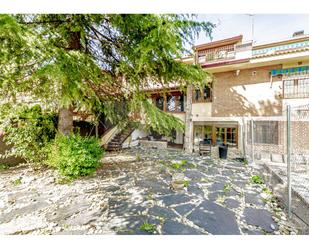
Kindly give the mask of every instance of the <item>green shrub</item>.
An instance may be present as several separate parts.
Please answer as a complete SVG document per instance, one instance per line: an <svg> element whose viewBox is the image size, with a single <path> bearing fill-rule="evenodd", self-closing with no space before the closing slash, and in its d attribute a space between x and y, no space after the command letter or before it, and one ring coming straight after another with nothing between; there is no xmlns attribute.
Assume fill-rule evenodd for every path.
<svg viewBox="0 0 309 249"><path fill-rule="evenodd" d="M56 124L57 122L55 113L43 111L39 105L32 106L25 105L23 104L15 106L5 104L0 106L0 128L5 134L3 138L6 144L12 147L2 157L20 157L29 162L43 162L46 158L46 154L43 150L48 143L55 137L56 131Z"/></svg>
<svg viewBox="0 0 309 249"><path fill-rule="evenodd" d="M96 168L99 166L101 157L103 156L103 151L97 139L93 138L86 138L82 137L78 134L71 134L70 136L58 135L50 146L48 155L47 164L54 167L58 169L61 175L66 177L70 179L75 179L81 176L85 176L90 175L95 172Z"/></svg>

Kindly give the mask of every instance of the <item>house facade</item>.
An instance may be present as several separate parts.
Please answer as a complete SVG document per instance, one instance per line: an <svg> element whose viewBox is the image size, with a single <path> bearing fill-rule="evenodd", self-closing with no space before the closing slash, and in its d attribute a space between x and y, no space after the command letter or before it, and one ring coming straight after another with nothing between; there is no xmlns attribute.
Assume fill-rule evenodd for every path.
<svg viewBox="0 0 309 249"><path fill-rule="evenodd" d="M160 137L161 140L167 139L174 144L182 145L187 152L194 152L198 150L199 142L205 139L209 139L214 147L222 143L228 144L231 149L241 154L244 150L245 134L245 121L253 117L283 117L287 105L295 106L309 104L309 35L296 33L291 38L260 44L243 41L242 35L200 45L194 47L194 57L183 58L183 63L197 63L213 75L213 81L201 91L190 86L185 93L176 87L170 88L163 94L158 91L153 91L151 98L158 108L179 118L185 122L185 133L175 131L172 140ZM262 132L255 139L257 144L266 145L268 150L273 146L277 148L282 140L279 123L273 122L267 122L267 131L262 127L266 124L261 121L255 129Z"/></svg>

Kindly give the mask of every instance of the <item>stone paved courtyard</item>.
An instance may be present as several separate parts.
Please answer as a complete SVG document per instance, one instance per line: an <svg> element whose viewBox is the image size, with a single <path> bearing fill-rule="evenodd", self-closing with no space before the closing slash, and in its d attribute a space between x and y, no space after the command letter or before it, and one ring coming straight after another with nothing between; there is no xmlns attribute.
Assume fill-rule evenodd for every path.
<svg viewBox="0 0 309 249"><path fill-rule="evenodd" d="M285 214L280 208L269 192L265 190L266 186L252 183L249 178L254 174L249 167L240 162L234 161L222 161L194 155L190 155L178 150L162 150L135 148L116 154L107 154L102 161L103 165L98 170L96 175L78 180L72 183L60 183L55 172L51 169L37 170L27 167L14 168L0 172L0 234L157 234L190 234L194 235L205 234L251 234L255 235L264 234L297 234L296 229L288 222ZM185 188L177 190L171 189L171 183L175 176L184 176ZM146 231L140 227L144 224L152 226L152 231ZM183 167L179 169L171 167L176 164L183 163Z"/></svg>

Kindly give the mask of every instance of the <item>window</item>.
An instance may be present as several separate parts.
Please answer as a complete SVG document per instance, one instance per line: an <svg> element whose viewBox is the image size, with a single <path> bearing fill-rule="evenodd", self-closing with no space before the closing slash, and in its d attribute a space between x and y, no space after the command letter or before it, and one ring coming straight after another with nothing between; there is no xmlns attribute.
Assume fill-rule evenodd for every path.
<svg viewBox="0 0 309 249"><path fill-rule="evenodd" d="M172 112L184 112L184 95L178 95L176 96L168 96L167 99L167 111Z"/></svg>
<svg viewBox="0 0 309 249"><path fill-rule="evenodd" d="M176 109L176 96L168 96L167 99L167 111L174 112Z"/></svg>
<svg viewBox="0 0 309 249"><path fill-rule="evenodd" d="M303 78L301 79L294 79L284 80L283 83L283 94L284 98L308 98L309 96L309 78Z"/></svg>
<svg viewBox="0 0 309 249"><path fill-rule="evenodd" d="M211 140L212 138L212 126L202 125L196 125L198 126L194 126L194 142L197 146L199 143L200 142L206 140Z"/></svg>
<svg viewBox="0 0 309 249"><path fill-rule="evenodd" d="M162 93L161 95L159 94L153 94L152 96L152 100L156 107L163 111L174 112L184 112L185 104L185 96L182 92L178 91L174 91L167 94Z"/></svg>
<svg viewBox="0 0 309 249"><path fill-rule="evenodd" d="M216 144L218 145L223 144L227 144L230 146L236 146L237 144L237 128L235 127L216 127Z"/></svg>
<svg viewBox="0 0 309 249"><path fill-rule="evenodd" d="M177 96L177 97L178 102L177 100L176 110L178 112L184 112L184 95L179 95L181 96Z"/></svg>
<svg viewBox="0 0 309 249"><path fill-rule="evenodd" d="M164 97L158 96L160 97L158 97L155 99L155 103L158 109L159 108L161 110L165 109L164 108Z"/></svg>
<svg viewBox="0 0 309 249"><path fill-rule="evenodd" d="M205 86L202 91L199 89L195 89L194 92L193 98L193 102L211 102L211 86Z"/></svg>
<svg viewBox="0 0 309 249"><path fill-rule="evenodd" d="M278 144L278 121L255 121L254 124L254 143L267 144ZM251 136L249 135L248 138L248 142L251 143ZM250 135L251 133L251 125L249 129L249 133Z"/></svg>
<svg viewBox="0 0 309 249"><path fill-rule="evenodd" d="M206 140L210 141L214 145L227 144L230 146L237 146L238 142L237 141L237 127L220 127L213 125L198 125L194 126L194 144L197 145L202 141Z"/></svg>

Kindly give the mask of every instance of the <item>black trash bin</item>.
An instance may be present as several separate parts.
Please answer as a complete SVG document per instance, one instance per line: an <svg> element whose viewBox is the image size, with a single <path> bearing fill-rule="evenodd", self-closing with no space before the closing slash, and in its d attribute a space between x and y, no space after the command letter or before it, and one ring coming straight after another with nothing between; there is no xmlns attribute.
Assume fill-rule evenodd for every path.
<svg viewBox="0 0 309 249"><path fill-rule="evenodd" d="M219 145L219 158L222 159L227 159L228 145L221 144L223 145Z"/></svg>

